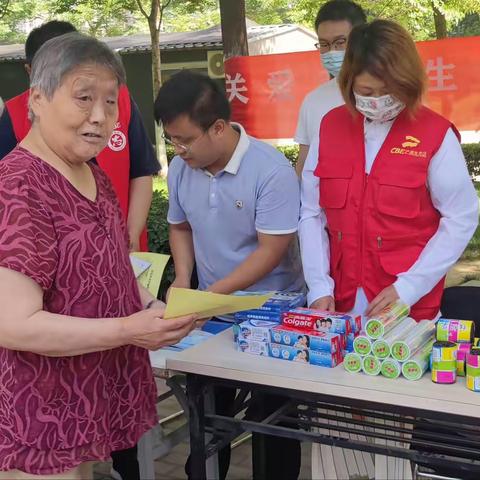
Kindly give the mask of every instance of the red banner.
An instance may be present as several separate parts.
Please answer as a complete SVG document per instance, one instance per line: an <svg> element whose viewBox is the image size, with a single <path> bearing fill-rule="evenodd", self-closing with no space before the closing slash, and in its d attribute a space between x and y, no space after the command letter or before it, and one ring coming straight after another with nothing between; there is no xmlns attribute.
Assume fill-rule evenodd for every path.
<svg viewBox="0 0 480 480"><path fill-rule="evenodd" d="M319 53L315 51L294 53L230 58L225 64L227 93L232 107L233 119L243 124L248 133L258 138L268 139L293 138L296 127L298 114L302 101L306 94L328 79L328 75L321 65ZM480 41L480 37L466 37L416 43L418 50L424 62L429 80L429 90L426 102L430 107L455 123L459 130L480 130Z"/></svg>

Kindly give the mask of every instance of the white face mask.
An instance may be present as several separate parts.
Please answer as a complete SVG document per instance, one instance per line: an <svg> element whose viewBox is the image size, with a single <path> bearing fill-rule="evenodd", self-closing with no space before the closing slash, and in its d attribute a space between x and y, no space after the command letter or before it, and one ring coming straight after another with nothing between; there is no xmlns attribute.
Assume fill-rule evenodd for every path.
<svg viewBox="0 0 480 480"><path fill-rule="evenodd" d="M331 50L331 51L321 54L321 60L324 67L329 73L331 76L336 77L338 76L342 66L345 55L345 50Z"/></svg>
<svg viewBox="0 0 480 480"><path fill-rule="evenodd" d="M373 121L378 121L383 122L390 121L397 117L405 107L405 104L389 94L379 97L368 97L362 96L354 92L354 95L356 103L356 109L367 118Z"/></svg>

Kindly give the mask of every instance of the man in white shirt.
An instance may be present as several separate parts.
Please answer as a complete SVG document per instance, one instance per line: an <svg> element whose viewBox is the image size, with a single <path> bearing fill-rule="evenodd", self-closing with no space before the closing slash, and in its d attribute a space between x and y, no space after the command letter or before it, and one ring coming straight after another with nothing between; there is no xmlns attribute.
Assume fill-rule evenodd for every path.
<svg viewBox="0 0 480 480"><path fill-rule="evenodd" d="M366 22L366 15L360 6L350 0L331 0L324 4L318 12L315 22L315 28L319 40L315 46L320 51L322 64L329 73L331 79L310 92L304 99L300 110L294 141L300 145L299 155L296 166L297 175L301 175L307 154L310 146L318 136L320 123L324 115L332 109L341 106L344 102L337 83L337 77L340 71L343 60L349 34L353 27Z"/></svg>

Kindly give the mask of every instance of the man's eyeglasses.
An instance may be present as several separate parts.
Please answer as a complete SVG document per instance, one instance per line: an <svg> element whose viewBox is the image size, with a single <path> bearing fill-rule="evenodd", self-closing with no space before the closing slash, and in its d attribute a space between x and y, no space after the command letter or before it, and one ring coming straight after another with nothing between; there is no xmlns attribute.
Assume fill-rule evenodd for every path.
<svg viewBox="0 0 480 480"><path fill-rule="evenodd" d="M191 150L195 143L203 137L213 125L216 121L216 120L210 124L204 131L201 135L196 138L188 145L186 145L176 142L173 141L164 134L162 134L162 138L164 139L165 143L173 147L180 153L186 154L190 153Z"/></svg>
<svg viewBox="0 0 480 480"><path fill-rule="evenodd" d="M166 144L167 144L173 147L180 153L187 154L190 152L195 143L207 133L207 131L204 131L200 136L195 139L188 146L177 142L175 142L170 139L164 134L162 136Z"/></svg>
<svg viewBox="0 0 480 480"><path fill-rule="evenodd" d="M321 52L322 53L326 53L330 51L331 50L345 50L347 43L347 39L345 38L340 38L330 43L325 41L321 41L317 43L315 43L315 48Z"/></svg>

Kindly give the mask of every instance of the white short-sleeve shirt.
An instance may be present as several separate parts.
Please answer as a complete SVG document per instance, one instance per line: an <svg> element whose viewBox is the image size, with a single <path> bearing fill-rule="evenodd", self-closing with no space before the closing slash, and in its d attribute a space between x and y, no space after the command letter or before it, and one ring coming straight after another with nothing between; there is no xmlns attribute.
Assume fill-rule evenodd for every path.
<svg viewBox="0 0 480 480"><path fill-rule="evenodd" d="M320 125L322 119L324 115L334 108L343 105L344 101L339 88L336 77L326 83L322 84L314 90L307 94L303 101L300 111L295 135L294 139L297 144L310 145L318 138Z"/></svg>

